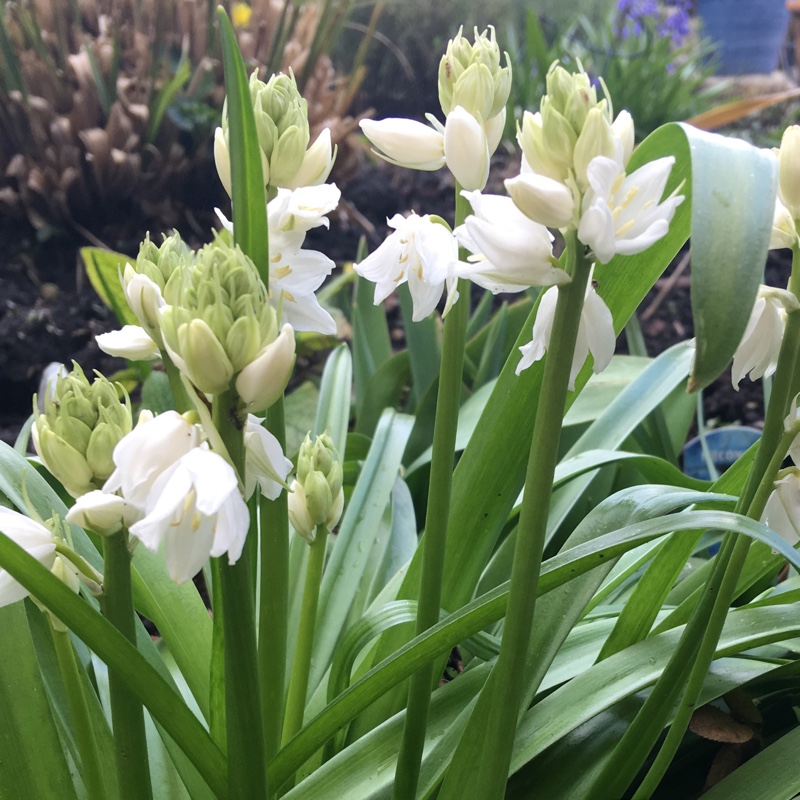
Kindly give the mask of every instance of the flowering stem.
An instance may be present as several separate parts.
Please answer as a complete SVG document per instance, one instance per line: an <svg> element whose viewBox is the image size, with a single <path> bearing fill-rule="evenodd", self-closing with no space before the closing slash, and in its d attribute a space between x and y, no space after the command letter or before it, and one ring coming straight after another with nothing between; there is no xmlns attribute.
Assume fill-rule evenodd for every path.
<svg viewBox="0 0 800 800"><path fill-rule="evenodd" d="M222 620L224 635L226 722L230 796L262 800L267 797L266 764L259 689L253 590L249 547L244 547L241 556L234 566L221 558L218 562L219 585L222 599ZM214 398L212 408L214 422L240 478L244 475L244 434L238 411L238 396L230 391Z"/></svg>
<svg viewBox="0 0 800 800"><path fill-rule="evenodd" d="M665 719L685 682L683 695L666 738L634 798L640 800L650 797L672 761L690 721L711 662L750 547L750 538L728 533L725 538L701 597L675 651L644 704L595 783L590 797L600 798L623 793L634 777L662 731ZM776 473L791 442L783 430L784 420L792 395L794 378L800 346L800 313L794 311L788 317L762 434L754 461L735 510L755 520L761 517ZM799 252L795 251L790 289L797 291Z"/></svg>
<svg viewBox="0 0 800 800"><path fill-rule="evenodd" d="M526 663L533 621L538 582L562 424L573 357L591 265L575 232L567 233L567 270L572 278L571 283L559 287L550 343L547 353L531 442L511 575L508 604L499 656L489 680L482 691L490 693L478 703L487 715L481 732L487 744L482 760L473 767L472 796L487 800L498 800L504 796L514 739L525 687Z"/></svg>
<svg viewBox="0 0 800 800"><path fill-rule="evenodd" d="M439 622L445 553L450 507L450 499L458 416L461 397L464 354L469 308L470 282L460 278L458 287L459 299L450 310L444 322L442 354L434 428L429 486L416 624L416 635L420 634ZM416 794L428 720L431 692L437 681L435 660L411 675L403 736L396 769L393 796L397 800L413 799ZM470 209L469 203L456 186L456 225L463 223Z"/></svg>
<svg viewBox="0 0 800 800"><path fill-rule="evenodd" d="M141 702L114 670L109 668L109 684L113 730L120 798L124 800L148 800L152 795L143 708ZM128 533L123 530L104 539L104 592L102 600L103 615L135 646L136 640L136 619L133 605L130 566L131 559L128 544Z"/></svg>
<svg viewBox="0 0 800 800"><path fill-rule="evenodd" d="M283 724L288 628L289 529L286 492L282 492L276 500L260 499L261 572L260 577L258 659L261 682L262 712L267 760L275 755L280 748ZM267 412L267 426L285 450L284 400L280 398Z"/></svg>
<svg viewBox="0 0 800 800"><path fill-rule="evenodd" d="M293 661L286 708L286 717L283 732L283 743L288 742L302 727L307 697L311 660L316 622L320 586L322 578L328 532L327 526L317 525L315 539L310 545L310 549L303 594L297 642Z"/></svg>
<svg viewBox="0 0 800 800"><path fill-rule="evenodd" d="M176 411L182 414L194 408L194 405L189 396L184 385L180 372L164 349L162 349L161 355L165 370L173 396Z"/></svg>
<svg viewBox="0 0 800 800"><path fill-rule="evenodd" d="M86 790L87 800L104 800L106 793L102 778L101 762L86 696L86 684L79 669L73 646L66 628L58 622L54 622L48 613L52 636L63 681L73 729L80 757L81 774Z"/></svg>

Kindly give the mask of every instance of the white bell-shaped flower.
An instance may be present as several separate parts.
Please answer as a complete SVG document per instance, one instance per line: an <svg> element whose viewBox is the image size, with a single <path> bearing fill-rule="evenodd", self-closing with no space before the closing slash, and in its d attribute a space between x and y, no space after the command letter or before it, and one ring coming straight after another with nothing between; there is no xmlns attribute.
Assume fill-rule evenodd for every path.
<svg viewBox="0 0 800 800"><path fill-rule="evenodd" d="M249 512L239 490L238 479L231 465L219 455L198 446L185 454L169 469L161 474L153 484L145 506L145 516L130 527L130 534L140 540L144 546L153 551L163 548L168 574L178 583L183 583L198 573L210 556L217 557L227 554L229 564L234 564L241 554L249 527Z"/></svg>
<svg viewBox="0 0 800 800"><path fill-rule="evenodd" d="M787 312L797 310L800 306L796 297L790 292L762 285L759 289L749 320L741 341L734 354L732 368L732 385L738 391L740 381L747 375L753 380L773 374L776 368L785 328Z"/></svg>
<svg viewBox="0 0 800 800"><path fill-rule="evenodd" d="M575 381L590 352L594 359L593 372L597 375L608 366L614 353L616 339L611 312L596 291L590 276L586 290L570 372L568 388L571 392L575 387ZM522 357L516 368L517 374L543 358L549 348L559 289L552 287L542 295L534 324L532 341L520 347Z"/></svg>
<svg viewBox="0 0 800 800"><path fill-rule="evenodd" d="M395 229L377 249L354 267L358 274L375 283L374 303L379 304L400 285L407 282L413 301L413 321L421 321L434 310L442 295L451 267L458 260L458 247L455 237L444 225L433 222L429 215L421 216L413 213L406 217L396 213L388 222L389 226ZM452 281L451 292L455 287L455 281Z"/></svg>
<svg viewBox="0 0 800 800"><path fill-rule="evenodd" d="M0 506L0 533L13 541L48 569L52 570L56 560L56 542L51 532L43 525L16 511ZM28 596L29 592L6 571L0 568L0 607L11 604Z"/></svg>
<svg viewBox="0 0 800 800"><path fill-rule="evenodd" d="M263 420L249 413L245 428L245 450L246 454L245 477L245 496L249 498L253 493L257 484L260 488L262 495L271 500L277 499L286 484L286 480L292 468L291 460L286 458L279 442L275 436L262 425Z"/></svg>

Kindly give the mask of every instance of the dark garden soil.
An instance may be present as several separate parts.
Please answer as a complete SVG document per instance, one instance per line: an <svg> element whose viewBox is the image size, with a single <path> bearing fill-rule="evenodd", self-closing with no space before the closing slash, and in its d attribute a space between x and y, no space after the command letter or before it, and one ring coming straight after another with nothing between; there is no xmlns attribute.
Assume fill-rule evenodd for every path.
<svg viewBox="0 0 800 800"><path fill-rule="evenodd" d="M0 438L11 444L31 410L32 394L36 391L42 369L52 361L70 362L74 358L88 374L95 368L109 376L125 364L104 354L95 346L94 335L117 327L115 320L92 290L79 263L78 248L87 243L74 236L59 233L42 242L35 231L19 222L0 217ZM330 231L312 230L306 245L325 251L339 264L354 258L360 236L365 235L371 250L381 242L386 232L386 218L409 209L448 217L451 213L453 188L449 174L416 172L367 163L343 188L343 202L332 218ZM649 354L654 355L693 335L689 293L690 266L686 255L681 253L649 294L640 309L641 325ZM711 424L738 423L758 425L763 416L760 382L743 381L738 394L732 387L727 374L706 391L704 401L707 419ZM785 250L772 253L765 273L768 284L786 286L790 262ZM489 191L502 191L502 178L514 174L514 165L501 156ZM133 255L137 247L108 241L109 245ZM625 351L625 340L621 336L620 350ZM402 332L397 329L395 339L402 340Z"/></svg>

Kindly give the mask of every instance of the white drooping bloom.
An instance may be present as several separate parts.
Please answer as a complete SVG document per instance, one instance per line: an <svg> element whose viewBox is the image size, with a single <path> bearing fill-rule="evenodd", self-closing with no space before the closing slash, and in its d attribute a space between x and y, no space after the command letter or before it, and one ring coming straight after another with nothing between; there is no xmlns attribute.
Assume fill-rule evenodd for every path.
<svg viewBox="0 0 800 800"><path fill-rule="evenodd" d="M788 312L797 310L800 306L796 297L790 292L762 285L759 289L758 294L742 339L734 355L732 369L732 384L737 391L740 382L747 374L753 380L773 374L776 368Z"/></svg>
<svg viewBox="0 0 800 800"><path fill-rule="evenodd" d="M470 203L474 211L454 233L459 243L474 254L467 263L460 262L452 268L457 277L466 278L493 292L518 292L533 286L547 286L569 282L569 275L558 266L552 254L552 236L545 226L533 221L520 211L511 198L495 195L485 195L476 191L463 193Z"/></svg>
<svg viewBox="0 0 800 800"><path fill-rule="evenodd" d="M110 535L131 524L137 520L140 515L140 509L130 504L120 495L107 492L103 490L94 490L79 497L67 513L65 519L70 523L104 536Z"/></svg>
<svg viewBox="0 0 800 800"><path fill-rule="evenodd" d="M155 481L182 457L201 443L200 429L187 421L175 411L168 411L154 417L143 412L136 427L126 436L120 440L113 452L113 460L116 468L103 487L104 492L113 493L119 490L127 502L141 509L145 507Z"/></svg>
<svg viewBox="0 0 800 800"><path fill-rule="evenodd" d="M160 312L166 305L161 289L158 284L145 274L137 272L131 264L126 264L122 279L123 287L128 304L135 315L145 333L159 345L161 341L160 326Z"/></svg>
<svg viewBox="0 0 800 800"><path fill-rule="evenodd" d="M798 241L798 234L795 222L786 206L782 203L779 197L776 198L771 234L769 245L769 249L793 248Z"/></svg>
<svg viewBox="0 0 800 800"><path fill-rule="evenodd" d="M576 378L590 353L594 357L593 372L598 375L609 365L614 352L616 339L611 312L596 291L590 276L587 286L571 368L568 389L574 391ZM552 287L542 295L534 324L532 341L520 348L522 357L516 369L517 374L544 357L549 347L558 296L558 288Z"/></svg>
<svg viewBox="0 0 800 800"><path fill-rule="evenodd" d="M335 262L320 252L303 248L306 233L313 228L322 226L329 227L327 215L337 207L342 193L334 184L324 184L294 189L279 189L276 197L267 204L270 258L269 287L270 301L273 307L281 312L281 324L290 323L295 330L332 334L336 333L336 323L328 312L320 305L315 293L335 267ZM232 223L217 209L217 214L225 228L232 232Z"/></svg>
<svg viewBox="0 0 800 800"><path fill-rule="evenodd" d="M531 220L551 228L564 229L574 223L575 203L573 193L564 183L548 177L534 173L523 159L523 167L521 174L504 182L507 191L519 210Z"/></svg>
<svg viewBox="0 0 800 800"><path fill-rule="evenodd" d="M623 165L622 147L618 146L615 157L597 156L587 166L587 177L590 188L584 197L583 210L578 228L578 239L591 248L599 262L606 263L616 254L631 255L644 251L666 235L675 210L684 198L676 193L661 201L670 172L675 161L674 157L660 158L646 164L628 176Z"/></svg>
<svg viewBox="0 0 800 800"><path fill-rule="evenodd" d="M220 455L198 446L185 454L169 469L161 473L153 484L146 500L144 517L130 527L130 534L140 540L144 546L155 552L163 546L168 574L179 584L189 580L202 568L209 556L217 557L227 554L229 564L234 564L241 554L249 527L249 512L239 490L238 480L234 470Z"/></svg>
<svg viewBox="0 0 800 800"><path fill-rule="evenodd" d="M160 350L157 344L148 334L143 327L134 325L126 325L119 330L97 335L95 338L100 349L110 355L131 360L150 360L158 358Z"/></svg>
<svg viewBox="0 0 800 800"><path fill-rule="evenodd" d="M400 118L388 118L380 121L363 120L359 123L363 132L376 148L377 154L391 163L408 168L430 171L439 169L446 165L463 188L469 190L482 190L488 178L491 154L499 144L505 117L504 111L484 123L460 106L456 106L447 114L444 126L431 114L426 115L432 127L414 121Z"/></svg>
<svg viewBox="0 0 800 800"><path fill-rule="evenodd" d="M56 541L51 532L43 525L16 511L0 506L0 533L13 541L48 569L52 570L56 560ZM0 607L11 604L28 596L29 592L6 571L0 568Z"/></svg>
<svg viewBox="0 0 800 800"><path fill-rule="evenodd" d="M280 444L275 436L262 425L263 419L250 414L247 419L244 436L246 456L245 474L246 478L245 496L249 498L258 484L263 496L271 500L277 499L286 484L286 480L292 468L291 460L286 458Z"/></svg>
<svg viewBox="0 0 800 800"><path fill-rule="evenodd" d="M451 267L458 260L458 247L455 237L445 226L432 221L429 215L422 216L412 213L407 217L397 214L387 221L389 226L395 229L377 249L358 264L354 264L354 270L360 275L375 283L374 303L379 304L400 285L407 282L413 302L413 321L421 321L434 310L442 295ZM455 300L455 280L450 280L449 287L448 308Z"/></svg>
<svg viewBox="0 0 800 800"><path fill-rule="evenodd" d="M761 520L792 546L800 542L800 471L793 471L774 484L774 488L767 501Z"/></svg>
<svg viewBox="0 0 800 800"><path fill-rule="evenodd" d="M295 338L292 326L287 323L283 325L278 336L259 353L237 376L235 384L237 392L248 410L261 411L270 407L283 395L295 363Z"/></svg>

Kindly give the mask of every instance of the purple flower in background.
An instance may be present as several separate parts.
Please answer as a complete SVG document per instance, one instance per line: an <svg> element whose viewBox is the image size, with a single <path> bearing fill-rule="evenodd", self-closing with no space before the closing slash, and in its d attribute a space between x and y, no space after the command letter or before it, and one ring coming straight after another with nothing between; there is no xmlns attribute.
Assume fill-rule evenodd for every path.
<svg viewBox="0 0 800 800"><path fill-rule="evenodd" d="M647 27L654 28L658 36L669 38L674 47L680 47L690 33L690 19L689 14L690 0L668 0L662 5L655 0L618 0L616 8L620 19L619 35L623 38L640 35Z"/></svg>

